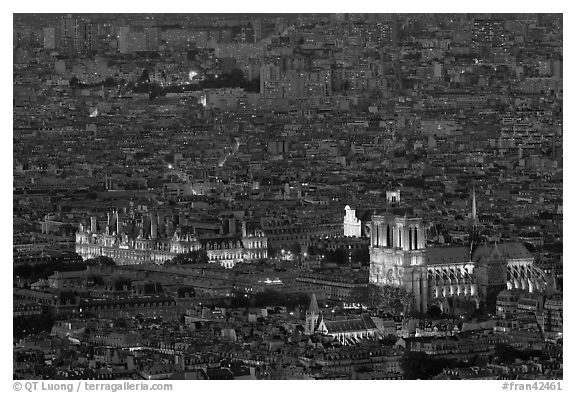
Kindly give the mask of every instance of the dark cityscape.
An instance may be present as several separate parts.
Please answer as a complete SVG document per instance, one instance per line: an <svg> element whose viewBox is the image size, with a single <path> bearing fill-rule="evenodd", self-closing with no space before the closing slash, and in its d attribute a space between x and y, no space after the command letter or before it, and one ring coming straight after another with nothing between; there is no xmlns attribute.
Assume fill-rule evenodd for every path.
<svg viewBox="0 0 576 393"><path fill-rule="evenodd" d="M510 380L510 390L522 380L545 381L546 390L562 390L563 355L563 14L386 14L366 13L272 14L45 14L13 14L13 229L13 324L12 375L14 380L159 381L206 380Z"/></svg>

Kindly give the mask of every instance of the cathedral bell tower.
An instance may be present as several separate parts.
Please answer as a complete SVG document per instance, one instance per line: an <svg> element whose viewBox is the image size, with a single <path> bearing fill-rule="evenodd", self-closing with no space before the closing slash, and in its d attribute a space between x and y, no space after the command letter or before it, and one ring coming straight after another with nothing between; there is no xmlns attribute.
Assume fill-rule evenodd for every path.
<svg viewBox="0 0 576 393"><path fill-rule="evenodd" d="M372 215L370 247L370 265L369 282L376 285L383 286L403 287L407 290L414 293L414 306L416 311L424 310L427 303L427 279L424 254L426 246L426 228L422 219L417 217L399 216L387 213Z"/></svg>

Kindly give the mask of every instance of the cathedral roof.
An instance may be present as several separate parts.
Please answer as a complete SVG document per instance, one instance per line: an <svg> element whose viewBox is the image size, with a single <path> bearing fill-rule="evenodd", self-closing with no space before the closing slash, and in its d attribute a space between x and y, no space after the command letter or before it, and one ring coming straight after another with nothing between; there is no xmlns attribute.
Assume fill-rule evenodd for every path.
<svg viewBox="0 0 576 393"><path fill-rule="evenodd" d="M414 209L411 205L407 207L394 207L389 210L394 214L398 216L406 216L409 218L413 218L414 216Z"/></svg>
<svg viewBox="0 0 576 393"><path fill-rule="evenodd" d="M414 207L392 207L384 209L373 210L372 216L391 216L403 218L415 218L414 213Z"/></svg>
<svg viewBox="0 0 576 393"><path fill-rule="evenodd" d="M489 245L487 244L478 246L474 252L472 258L472 260L476 262L488 259L501 259L505 260L514 259L525 259L533 257L523 244L519 242L510 242L508 243L493 244Z"/></svg>
<svg viewBox="0 0 576 393"><path fill-rule="evenodd" d="M470 261L469 248L460 246L458 247L434 247L426 248L425 251L426 264L429 265L445 264L450 263L465 263Z"/></svg>

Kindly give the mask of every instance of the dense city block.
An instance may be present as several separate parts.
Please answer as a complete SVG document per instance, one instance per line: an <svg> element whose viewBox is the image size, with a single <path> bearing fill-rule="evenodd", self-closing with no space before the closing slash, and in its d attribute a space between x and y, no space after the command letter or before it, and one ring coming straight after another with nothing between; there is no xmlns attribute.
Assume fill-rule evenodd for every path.
<svg viewBox="0 0 576 393"><path fill-rule="evenodd" d="M557 14L13 14L13 375L15 379L173 380L340 379L563 379L563 17Z"/></svg>

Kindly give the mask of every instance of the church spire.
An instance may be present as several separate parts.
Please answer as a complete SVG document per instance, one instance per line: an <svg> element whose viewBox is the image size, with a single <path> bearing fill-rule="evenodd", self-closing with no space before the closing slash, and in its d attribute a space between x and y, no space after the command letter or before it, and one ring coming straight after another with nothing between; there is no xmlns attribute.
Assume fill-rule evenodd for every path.
<svg viewBox="0 0 576 393"><path fill-rule="evenodd" d="M310 334L310 335L315 333L317 328L320 314L320 311L317 302L316 296L313 292L311 299L310 304L306 313L306 319L304 328L305 334Z"/></svg>
<svg viewBox="0 0 576 393"><path fill-rule="evenodd" d="M476 199L475 190L475 185L473 185L472 198L472 210L471 214L472 222L472 229L470 235L470 248L469 252L470 254L470 258L472 258L472 254L474 250L475 244L475 240L477 239L478 235L478 227Z"/></svg>
<svg viewBox="0 0 576 393"><path fill-rule="evenodd" d="M474 222L474 225L476 228L477 224L477 220L476 203L475 186L473 186L472 203L472 218Z"/></svg>
<svg viewBox="0 0 576 393"><path fill-rule="evenodd" d="M312 314L317 315L320 313L319 308L317 303L317 299L315 293L313 293L311 299L307 312L308 314Z"/></svg>

